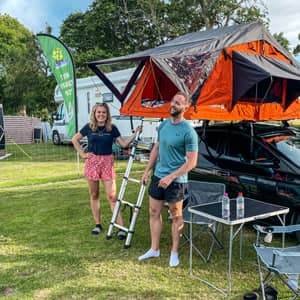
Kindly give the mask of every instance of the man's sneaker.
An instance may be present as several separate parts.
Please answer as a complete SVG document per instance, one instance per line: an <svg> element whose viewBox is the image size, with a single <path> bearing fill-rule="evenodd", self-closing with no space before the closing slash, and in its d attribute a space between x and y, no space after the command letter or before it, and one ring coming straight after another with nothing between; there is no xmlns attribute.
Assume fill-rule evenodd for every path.
<svg viewBox="0 0 300 300"><path fill-rule="evenodd" d="M103 229L101 225L96 225L96 226L91 232L92 234L97 235L101 233L102 229Z"/></svg>
<svg viewBox="0 0 300 300"><path fill-rule="evenodd" d="M123 230L119 230L118 234L117 235L117 236L119 240L123 240L126 239L126 234Z"/></svg>

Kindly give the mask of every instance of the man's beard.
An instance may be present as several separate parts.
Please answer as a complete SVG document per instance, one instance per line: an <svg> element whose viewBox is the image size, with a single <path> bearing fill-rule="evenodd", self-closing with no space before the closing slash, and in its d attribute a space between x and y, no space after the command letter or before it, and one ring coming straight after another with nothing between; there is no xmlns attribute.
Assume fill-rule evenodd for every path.
<svg viewBox="0 0 300 300"><path fill-rule="evenodd" d="M183 112L183 108L182 110L177 110L175 107L173 110L171 106L170 111L170 115L175 118L176 118Z"/></svg>

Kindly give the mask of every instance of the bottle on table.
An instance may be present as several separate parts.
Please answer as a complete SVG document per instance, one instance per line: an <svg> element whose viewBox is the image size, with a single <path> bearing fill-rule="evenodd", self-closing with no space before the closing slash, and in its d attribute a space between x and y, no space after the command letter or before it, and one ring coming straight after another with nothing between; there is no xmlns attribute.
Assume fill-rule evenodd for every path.
<svg viewBox="0 0 300 300"><path fill-rule="evenodd" d="M243 193L241 192L239 192L237 197L236 200L236 212L237 218L243 218L244 216L244 200Z"/></svg>
<svg viewBox="0 0 300 300"><path fill-rule="evenodd" d="M228 197L228 193L225 192L222 198L222 218L229 218L230 216L230 198Z"/></svg>

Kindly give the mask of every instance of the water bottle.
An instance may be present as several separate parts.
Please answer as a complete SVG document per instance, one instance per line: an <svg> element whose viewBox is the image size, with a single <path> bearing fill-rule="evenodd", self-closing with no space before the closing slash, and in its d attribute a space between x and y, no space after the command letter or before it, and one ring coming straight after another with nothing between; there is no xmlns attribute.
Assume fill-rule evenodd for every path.
<svg viewBox="0 0 300 300"><path fill-rule="evenodd" d="M230 216L230 198L228 197L228 193L224 193L223 197L222 198L222 218L229 218Z"/></svg>
<svg viewBox="0 0 300 300"><path fill-rule="evenodd" d="M236 199L236 212L237 218L243 218L244 216L244 199L243 194L244 193L240 192L239 191L238 196Z"/></svg>

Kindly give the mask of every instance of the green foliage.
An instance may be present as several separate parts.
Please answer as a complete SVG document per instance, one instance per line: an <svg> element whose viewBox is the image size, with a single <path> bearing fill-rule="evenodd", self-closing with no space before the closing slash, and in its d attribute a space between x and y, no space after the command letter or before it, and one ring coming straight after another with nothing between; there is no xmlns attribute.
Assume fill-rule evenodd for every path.
<svg viewBox="0 0 300 300"><path fill-rule="evenodd" d="M216 27L227 26L231 24L260 20L267 24L268 23L267 16L268 13L265 4L263 0L216 0L212 1L194 0L171 0L170 2L171 12L175 14L175 19L186 20L186 24L188 25L188 31L195 31L204 28L208 29Z"/></svg>
<svg viewBox="0 0 300 300"><path fill-rule="evenodd" d="M85 66L85 62L120 56L155 47L169 40L185 33L218 26L226 26L233 23L247 22L259 19L263 20L267 23L266 17L267 13L263 0L221 0L211 1L189 0L173 0L169 1L153 0L95 0L85 13L75 13L66 18L61 28L61 38L73 51L79 77L92 74Z"/></svg>
<svg viewBox="0 0 300 300"><path fill-rule="evenodd" d="M282 46L288 51L290 52L291 51L290 47L290 43L287 38L284 37L284 33L282 32L278 33L277 35L277 33L273 34L274 37L281 45Z"/></svg>
<svg viewBox="0 0 300 300"><path fill-rule="evenodd" d="M296 45L296 46L293 51L293 53L294 55L298 55L300 52L300 44ZM300 32L298 35L298 39L300 42Z"/></svg>
<svg viewBox="0 0 300 300"><path fill-rule="evenodd" d="M42 122L45 122L50 121L50 117L49 112L47 108L45 108L41 109L41 110L37 112L37 117L39 117Z"/></svg>
<svg viewBox="0 0 300 300"><path fill-rule="evenodd" d="M43 68L43 63L33 34L22 25L15 19L7 15L0 15L0 63L1 67L0 74L0 101L4 106L4 110L5 114L13 114L18 113L21 109L26 111L28 115L35 115L36 112L45 107L52 109L55 105L53 99L54 79L48 78L47 74Z"/></svg>

